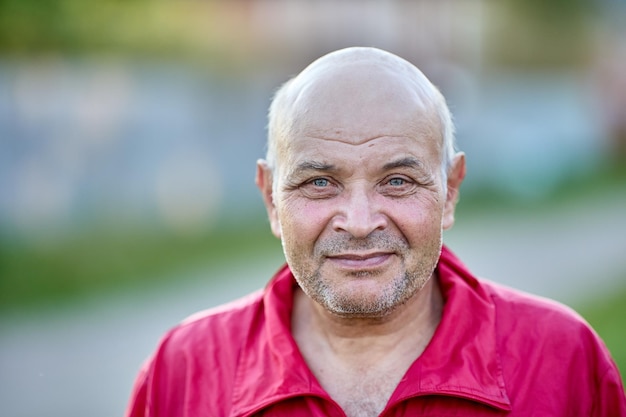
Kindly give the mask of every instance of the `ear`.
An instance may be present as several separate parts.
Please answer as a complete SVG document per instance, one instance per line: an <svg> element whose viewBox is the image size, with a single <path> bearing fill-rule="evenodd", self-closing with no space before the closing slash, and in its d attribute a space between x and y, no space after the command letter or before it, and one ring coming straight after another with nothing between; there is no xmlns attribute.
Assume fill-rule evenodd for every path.
<svg viewBox="0 0 626 417"><path fill-rule="evenodd" d="M460 152L454 156L453 161L448 171L446 200L444 210L442 224L444 230L452 227L454 223L455 217L454 219L455 208L459 198L459 190L465 176L466 172L465 157L464 153Z"/></svg>
<svg viewBox="0 0 626 417"><path fill-rule="evenodd" d="M281 239L281 229L273 199L273 175L272 171L265 160L261 159L257 161L257 166L255 182L261 193L268 215L272 232L277 238Z"/></svg>

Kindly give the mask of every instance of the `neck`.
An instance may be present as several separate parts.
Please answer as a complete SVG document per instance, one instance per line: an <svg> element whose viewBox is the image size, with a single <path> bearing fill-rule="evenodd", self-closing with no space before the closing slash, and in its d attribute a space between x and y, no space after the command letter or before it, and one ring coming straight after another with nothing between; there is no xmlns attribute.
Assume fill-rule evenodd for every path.
<svg viewBox="0 0 626 417"><path fill-rule="evenodd" d="M406 303L384 317L370 318L352 318L331 314L299 290L295 295L292 322L293 335L309 368L320 384L340 406L348 416L379 416L392 394L411 365L423 352L430 341L440 320L443 303L443 298L436 279L432 276L428 283Z"/></svg>
<svg viewBox="0 0 626 417"><path fill-rule="evenodd" d="M292 330L296 341L305 355L309 351L333 356L337 359L345 358L346 363L357 363L364 364L363 360L380 363L380 359L393 357L395 352L406 359L405 353L410 352L410 364L420 355L429 343L440 320L443 303L443 298L436 278L433 276L424 287L405 303L383 317L368 318L364 317L353 318L330 313L299 290L294 299L294 311L292 321Z"/></svg>

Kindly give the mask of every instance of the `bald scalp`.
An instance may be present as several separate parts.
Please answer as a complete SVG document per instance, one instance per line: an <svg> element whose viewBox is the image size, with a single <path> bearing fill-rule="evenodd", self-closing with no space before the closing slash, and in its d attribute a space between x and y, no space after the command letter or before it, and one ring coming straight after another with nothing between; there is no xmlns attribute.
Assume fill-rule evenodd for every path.
<svg viewBox="0 0 626 417"><path fill-rule="evenodd" d="M289 140L305 130L327 138L342 137L345 116L356 117L363 121L362 130L355 138L348 138L357 143L371 139L368 135L368 123L383 117L392 121L402 122L412 130L406 134L419 135L441 143L442 170L445 175L454 153L453 124L445 100L439 91L418 68L402 58L380 49L364 47L353 47L336 51L323 56L312 63L296 76L283 85L275 95L269 110L267 161L269 168L276 170L288 153ZM326 125L334 126L333 130L315 132L315 127L322 119Z"/></svg>

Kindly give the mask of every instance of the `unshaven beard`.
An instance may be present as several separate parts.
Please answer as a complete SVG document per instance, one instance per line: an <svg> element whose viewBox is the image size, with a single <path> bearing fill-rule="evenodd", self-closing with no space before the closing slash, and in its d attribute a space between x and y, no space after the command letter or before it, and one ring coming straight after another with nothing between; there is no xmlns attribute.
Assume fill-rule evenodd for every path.
<svg viewBox="0 0 626 417"><path fill-rule="evenodd" d="M419 274L410 274L406 272L398 278L394 279L388 286L384 288L380 295L374 300L367 300L363 297L348 296L341 294L337 294L330 286L325 284L319 277L319 273L312 277L314 288L305 291L316 301L322 305L329 311L337 315L358 318L369 318L384 317L401 305L405 303L419 290L423 287L427 280L428 276L424 279L420 279Z"/></svg>
<svg viewBox="0 0 626 417"><path fill-rule="evenodd" d="M417 292L422 289L432 274L434 266L432 257L428 256L420 261L412 271L407 271L406 258L409 251L409 244L402 238L394 236L382 231L375 231L364 239L356 239L342 235L337 235L318 243L314 251L315 259L322 260L327 257L349 252L380 251L391 253L399 257L404 271L384 287L379 295L373 299L359 294L339 294L330 281L323 279L321 270L323 262L319 264L317 269L311 274L306 274L296 278L300 286L306 294L329 311L337 315L358 318L369 318L384 317L401 305L405 303ZM372 271L360 271L353 273L355 277L374 277L380 272Z"/></svg>

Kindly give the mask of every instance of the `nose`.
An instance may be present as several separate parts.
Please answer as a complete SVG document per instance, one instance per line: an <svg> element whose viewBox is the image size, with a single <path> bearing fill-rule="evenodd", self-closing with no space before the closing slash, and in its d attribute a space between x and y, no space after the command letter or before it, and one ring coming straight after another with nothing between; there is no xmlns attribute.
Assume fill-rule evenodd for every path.
<svg viewBox="0 0 626 417"><path fill-rule="evenodd" d="M388 219L382 212L377 200L377 196L375 192L361 189L358 189L346 194L343 199L337 202L340 206L337 214L333 219L333 229L339 232L343 231L348 233L355 238L364 238L377 229L382 230L386 228Z"/></svg>

